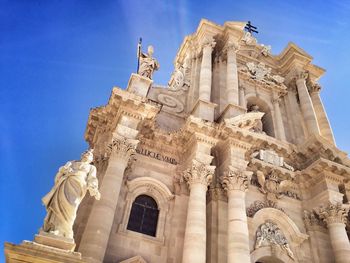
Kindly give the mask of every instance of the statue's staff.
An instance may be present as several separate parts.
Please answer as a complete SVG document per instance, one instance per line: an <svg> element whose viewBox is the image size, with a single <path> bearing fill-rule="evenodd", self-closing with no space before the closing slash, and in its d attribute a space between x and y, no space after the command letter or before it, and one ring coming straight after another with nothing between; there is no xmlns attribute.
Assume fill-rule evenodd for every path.
<svg viewBox="0 0 350 263"><path fill-rule="evenodd" d="M137 57L138 61L137 62L137 74L139 73L140 59L141 53L141 49L142 39L140 36L139 41L137 47Z"/></svg>

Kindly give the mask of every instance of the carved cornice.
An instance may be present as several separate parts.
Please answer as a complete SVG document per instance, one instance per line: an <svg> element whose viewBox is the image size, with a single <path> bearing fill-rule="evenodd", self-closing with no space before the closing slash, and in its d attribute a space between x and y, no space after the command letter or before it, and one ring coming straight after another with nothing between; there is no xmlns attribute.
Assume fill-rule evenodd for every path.
<svg viewBox="0 0 350 263"><path fill-rule="evenodd" d="M344 206L342 203L338 203L334 204L331 203L326 206L321 206L318 210L317 212L320 218L326 222L328 227L333 224L336 223L346 223L347 217L349 211L349 207L348 206Z"/></svg>
<svg viewBox="0 0 350 263"><path fill-rule="evenodd" d="M216 167L214 166L207 165L196 160L192 160L192 162L191 167L185 170L183 174L183 179L187 182L190 189L195 184L202 184L206 186L207 186L211 183L214 173Z"/></svg>
<svg viewBox="0 0 350 263"><path fill-rule="evenodd" d="M238 190L246 192L248 189L249 184L252 173L253 172L237 169L231 166L229 168L220 179L222 185L226 192L228 192L234 190Z"/></svg>

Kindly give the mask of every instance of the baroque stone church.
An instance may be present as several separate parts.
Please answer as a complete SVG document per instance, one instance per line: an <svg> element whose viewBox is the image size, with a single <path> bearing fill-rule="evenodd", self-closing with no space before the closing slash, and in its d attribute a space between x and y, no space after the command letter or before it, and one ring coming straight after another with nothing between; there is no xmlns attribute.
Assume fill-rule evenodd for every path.
<svg viewBox="0 0 350 263"><path fill-rule="evenodd" d="M4 244L7 262L73 262L114 263L119 262L178 263L319 262L350 262L350 245L347 233L350 192L350 162L346 153L337 148L329 121L320 97L321 86L317 82L326 70L312 63L312 57L292 42L278 55L272 55L270 46L258 43L252 33L245 30L246 22L226 22L223 26L203 19L195 32L184 39L174 61L175 69L167 86L153 84L152 73L160 67L150 47L148 53L139 53L140 65L137 74L131 74L127 88L114 87L107 105L91 110L86 129L85 138L93 152L84 153L81 162L85 162L91 178L87 180L91 197L87 193L73 217L71 229L56 228L53 219L56 210L49 210L42 230L33 241L24 241L21 245ZM75 162L66 164L64 170L74 169Z"/></svg>

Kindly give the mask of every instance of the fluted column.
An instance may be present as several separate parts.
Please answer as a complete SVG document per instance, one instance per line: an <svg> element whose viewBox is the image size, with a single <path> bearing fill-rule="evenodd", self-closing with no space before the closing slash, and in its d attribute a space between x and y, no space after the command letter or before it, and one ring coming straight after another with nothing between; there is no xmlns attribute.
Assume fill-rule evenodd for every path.
<svg viewBox="0 0 350 263"><path fill-rule="evenodd" d="M117 204L124 173L130 157L134 152L138 142L137 140L130 139L117 135L115 135L112 141L108 146L108 151L110 154L109 163L102 181L100 189L101 195L101 199L93 205L78 251L81 252L83 257L94 263L101 263L103 260L107 246Z"/></svg>
<svg viewBox="0 0 350 263"><path fill-rule="evenodd" d="M206 196L207 188L211 181L216 166L207 165L195 160L193 160L191 167L185 171L183 176L189 185L190 191L187 213L186 227L185 232L183 254L182 263L206 263Z"/></svg>
<svg viewBox="0 0 350 263"><path fill-rule="evenodd" d="M233 44L229 44L226 49L227 51L227 62L226 83L226 89L227 103L235 105L239 105L239 100L238 79L237 67L236 54L236 46Z"/></svg>
<svg viewBox="0 0 350 263"><path fill-rule="evenodd" d="M321 219L323 219L327 224L328 229L333 250L335 257L335 263L344 263L349 262L350 258L350 245L348 237L345 228L345 224L349 209L350 208L344 208L340 202L336 204L330 204L325 207L321 207L318 212Z"/></svg>
<svg viewBox="0 0 350 263"><path fill-rule="evenodd" d="M321 87L317 84L313 84L311 88L310 89L311 98L315 111L319 126L321 134L321 135L332 143L335 144L335 142L332 130L326 113L321 99L320 97L320 93Z"/></svg>
<svg viewBox="0 0 350 263"><path fill-rule="evenodd" d="M282 140L286 140L285 131L282 116L280 108L280 97L277 95L275 95L273 100L272 101L274 109L274 115L276 122L276 126L277 130L276 134L278 139Z"/></svg>
<svg viewBox="0 0 350 263"><path fill-rule="evenodd" d="M245 92L245 88L241 86L239 86L239 106L241 106L241 107L246 109L246 105Z"/></svg>
<svg viewBox="0 0 350 263"><path fill-rule="evenodd" d="M199 87L199 99L202 100L210 102L211 97L211 93L212 71L212 55L213 47L215 46L215 42L211 39L206 42L203 46L202 53L202 58L200 74Z"/></svg>
<svg viewBox="0 0 350 263"><path fill-rule="evenodd" d="M249 236L247 221L245 201L245 195L248 188L251 172L240 170L230 167L221 179L221 183L227 194L228 198L228 226L227 237L228 235L227 244L227 263L250 263Z"/></svg>
<svg viewBox="0 0 350 263"><path fill-rule="evenodd" d="M298 77L296 81L297 88L301 107L302 113L304 117L308 131L312 134L320 134L320 131L316 116L315 110L310 97L306 83L306 79L308 78L308 73L304 72L302 72Z"/></svg>

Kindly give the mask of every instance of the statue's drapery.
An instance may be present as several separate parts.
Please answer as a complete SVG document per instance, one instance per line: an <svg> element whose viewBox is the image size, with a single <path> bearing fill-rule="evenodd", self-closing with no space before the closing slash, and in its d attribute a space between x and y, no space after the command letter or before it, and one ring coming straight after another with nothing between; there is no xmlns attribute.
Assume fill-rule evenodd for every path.
<svg viewBox="0 0 350 263"><path fill-rule="evenodd" d="M43 197L42 201L46 207L47 213L44 223L43 230L46 232L50 232L57 235L69 238L73 238L73 232L72 228L76 215L77 209L87 190L89 190L91 195L96 195L98 187L98 182L96 176L96 170L95 166L79 161L72 161L60 168L55 179L55 185L47 195Z"/></svg>

